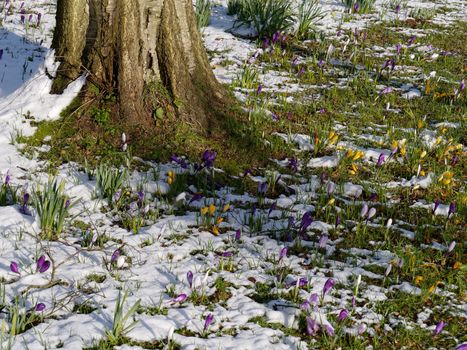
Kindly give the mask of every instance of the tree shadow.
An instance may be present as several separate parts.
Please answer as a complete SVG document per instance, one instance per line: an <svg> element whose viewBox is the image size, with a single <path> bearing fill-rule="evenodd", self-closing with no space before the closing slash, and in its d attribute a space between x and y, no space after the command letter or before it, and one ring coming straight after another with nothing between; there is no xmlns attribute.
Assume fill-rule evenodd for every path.
<svg viewBox="0 0 467 350"><path fill-rule="evenodd" d="M39 43L35 43L29 40L3 28L0 28L0 50L1 54L0 61L0 99L9 95L18 89L28 80L35 75L39 68L44 62L48 49L44 47Z"/></svg>

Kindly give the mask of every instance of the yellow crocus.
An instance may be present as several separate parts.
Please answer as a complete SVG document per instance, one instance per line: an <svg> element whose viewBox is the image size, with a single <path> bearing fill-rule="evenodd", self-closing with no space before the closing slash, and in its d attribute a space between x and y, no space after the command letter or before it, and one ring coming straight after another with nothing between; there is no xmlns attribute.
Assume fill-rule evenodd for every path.
<svg viewBox="0 0 467 350"><path fill-rule="evenodd" d="M219 234L219 230L217 226L213 226L212 229L212 233L217 236Z"/></svg>
<svg viewBox="0 0 467 350"><path fill-rule="evenodd" d="M456 261L453 266L453 268L454 270L459 269L461 268L462 264L461 262L457 261Z"/></svg>
<svg viewBox="0 0 467 350"><path fill-rule="evenodd" d="M230 208L230 204L225 204L223 208L223 212L227 212Z"/></svg>
<svg viewBox="0 0 467 350"><path fill-rule="evenodd" d="M334 205L335 201L335 198L331 198L328 202L327 205L330 206Z"/></svg>
<svg viewBox="0 0 467 350"><path fill-rule="evenodd" d="M419 285L424 279L424 277L422 276L416 276L414 281L416 285Z"/></svg>
<svg viewBox="0 0 467 350"><path fill-rule="evenodd" d="M422 151L421 155L420 153L420 158L423 159L427 154L427 153L424 149L424 151Z"/></svg>
<svg viewBox="0 0 467 350"><path fill-rule="evenodd" d="M423 128L424 124L423 120L418 120L418 127L419 129Z"/></svg>
<svg viewBox="0 0 467 350"><path fill-rule="evenodd" d="M407 155L406 154L406 150L405 146L404 146L400 148L400 154L403 156Z"/></svg>
<svg viewBox="0 0 467 350"><path fill-rule="evenodd" d="M218 217L216 221L216 225L220 225L223 221L224 219L222 217Z"/></svg>
<svg viewBox="0 0 467 350"><path fill-rule="evenodd" d="M429 288L428 292L431 293L432 293L441 282L442 281L437 281Z"/></svg>
<svg viewBox="0 0 467 350"><path fill-rule="evenodd" d="M206 215L208 211L208 207L204 207L200 209L200 211L202 215Z"/></svg>
<svg viewBox="0 0 467 350"><path fill-rule="evenodd" d="M354 160L354 161L359 159L363 157L364 156L364 152L360 151L356 151L356 152L352 159Z"/></svg>
<svg viewBox="0 0 467 350"><path fill-rule="evenodd" d="M212 216L214 213L216 209L216 206L214 204L210 204L209 207L209 214Z"/></svg>

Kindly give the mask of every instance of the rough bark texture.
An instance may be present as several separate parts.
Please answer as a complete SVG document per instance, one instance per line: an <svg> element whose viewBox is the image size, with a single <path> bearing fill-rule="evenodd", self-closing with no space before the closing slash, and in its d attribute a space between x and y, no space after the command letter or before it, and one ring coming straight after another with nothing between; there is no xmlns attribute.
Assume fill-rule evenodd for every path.
<svg viewBox="0 0 467 350"><path fill-rule="evenodd" d="M213 98L222 98L222 91L213 74L198 31L191 0L58 0L57 13L57 25L54 36L53 44L58 59L61 63L53 88L53 92L60 93L69 82L86 70L89 74L89 80L116 93L119 101L119 116L128 124L149 126L153 121L143 106L143 93L146 86L153 83L162 84L177 103L177 114L188 122L195 123L204 128L209 126L211 118L208 105Z"/></svg>

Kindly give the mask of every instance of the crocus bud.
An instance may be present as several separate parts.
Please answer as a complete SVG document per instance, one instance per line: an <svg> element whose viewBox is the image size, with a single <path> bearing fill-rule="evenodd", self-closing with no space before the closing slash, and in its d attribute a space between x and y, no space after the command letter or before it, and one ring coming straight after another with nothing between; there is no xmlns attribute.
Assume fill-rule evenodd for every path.
<svg viewBox="0 0 467 350"><path fill-rule="evenodd" d="M38 312L42 312L46 307L44 303L38 303L35 307L35 311Z"/></svg>
<svg viewBox="0 0 467 350"><path fill-rule="evenodd" d="M213 321L214 317L211 313L209 314L208 315L205 320L204 326L203 328L205 332Z"/></svg>
<svg viewBox="0 0 467 350"><path fill-rule="evenodd" d="M20 272L18 264L16 262L12 261L10 264L10 268L11 272L18 274L20 274Z"/></svg>

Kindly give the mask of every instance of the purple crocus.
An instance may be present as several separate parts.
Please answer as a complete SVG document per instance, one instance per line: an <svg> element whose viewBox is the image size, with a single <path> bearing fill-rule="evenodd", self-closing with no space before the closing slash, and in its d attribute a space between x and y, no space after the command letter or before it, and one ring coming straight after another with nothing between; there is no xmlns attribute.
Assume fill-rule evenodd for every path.
<svg viewBox="0 0 467 350"><path fill-rule="evenodd" d="M302 217L299 230L302 235L309 226L310 226L313 221L313 219L310 211L307 211Z"/></svg>
<svg viewBox="0 0 467 350"><path fill-rule="evenodd" d="M0 49L0 61L2 58L4 50L2 49Z"/></svg>
<svg viewBox="0 0 467 350"><path fill-rule="evenodd" d="M399 14L401 8L400 4L397 4L395 7L395 13L398 14Z"/></svg>
<svg viewBox="0 0 467 350"><path fill-rule="evenodd" d="M328 240L328 236L326 235L322 235L319 240L319 248L326 248L326 245Z"/></svg>
<svg viewBox="0 0 467 350"><path fill-rule="evenodd" d="M458 156L454 156L451 162L451 166L455 166L458 162L459 161L459 157Z"/></svg>
<svg viewBox="0 0 467 350"><path fill-rule="evenodd" d="M463 343L459 345L454 349L457 350L467 350L467 343Z"/></svg>
<svg viewBox="0 0 467 350"><path fill-rule="evenodd" d="M319 326L317 322L315 320L308 316L307 318L306 316L306 331L309 336L314 336L317 332L319 330Z"/></svg>
<svg viewBox="0 0 467 350"><path fill-rule="evenodd" d="M19 266L17 262L12 261L10 264L10 268L11 272L18 274L20 274Z"/></svg>
<svg viewBox="0 0 467 350"><path fill-rule="evenodd" d="M204 326L203 328L205 332L213 321L214 317L213 314L209 313L205 320Z"/></svg>
<svg viewBox="0 0 467 350"><path fill-rule="evenodd" d="M305 68L303 67L301 67L301 68L297 74L297 77L300 78L305 72Z"/></svg>
<svg viewBox="0 0 467 350"><path fill-rule="evenodd" d="M379 94L380 96L389 94L389 93L393 92L393 88L389 86L387 87L386 87L382 90L381 90Z"/></svg>
<svg viewBox="0 0 467 350"><path fill-rule="evenodd" d="M357 2L356 2L353 7L354 12L359 12L360 6L361 5Z"/></svg>
<svg viewBox="0 0 467 350"><path fill-rule="evenodd" d="M38 303L37 305L36 303L35 310L37 312L43 312L41 311L45 310L46 307L44 303Z"/></svg>
<svg viewBox="0 0 467 350"><path fill-rule="evenodd" d="M235 236L235 241L239 241L241 238L241 231L239 228L237 231L236 229Z"/></svg>
<svg viewBox="0 0 467 350"><path fill-rule="evenodd" d="M385 158L385 156L382 152L379 156L376 166L382 166L383 162L384 164Z"/></svg>
<svg viewBox="0 0 467 350"><path fill-rule="evenodd" d="M440 200L438 199L436 199L433 206L432 213L435 214L435 213L438 208L440 204Z"/></svg>
<svg viewBox="0 0 467 350"><path fill-rule="evenodd" d="M286 247L282 247L279 253L278 263L279 262L287 255L288 248Z"/></svg>
<svg viewBox="0 0 467 350"><path fill-rule="evenodd" d="M276 209L277 205L277 201L276 201L272 203L268 211L268 217L269 217L273 210L274 211Z"/></svg>
<svg viewBox="0 0 467 350"><path fill-rule="evenodd" d="M459 87L459 92L463 92L465 88L465 82L466 81L462 80Z"/></svg>
<svg viewBox="0 0 467 350"><path fill-rule="evenodd" d="M204 151L202 155L202 160L204 164L204 166L208 168L211 167L212 167L217 155L217 153L216 151L212 151L208 149Z"/></svg>
<svg viewBox="0 0 467 350"><path fill-rule="evenodd" d="M402 46L399 42L396 46L396 51L398 56L399 55L401 51Z"/></svg>
<svg viewBox="0 0 467 350"><path fill-rule="evenodd" d="M260 84L259 85L257 89L256 94L258 95L262 92L263 86L264 85Z"/></svg>
<svg viewBox="0 0 467 350"><path fill-rule="evenodd" d="M111 258L110 262L112 263L116 262L116 261L121 254L120 250L118 249L114 251L111 257Z"/></svg>
<svg viewBox="0 0 467 350"><path fill-rule="evenodd" d="M333 337L331 336L334 336L334 329L330 324L326 324L325 327L326 332L329 336Z"/></svg>
<svg viewBox="0 0 467 350"><path fill-rule="evenodd" d="M192 271L188 271L186 277L187 275L187 280L190 287L191 289L193 285L193 275Z"/></svg>
<svg viewBox="0 0 467 350"><path fill-rule="evenodd" d="M328 181L327 188L327 192L328 196L331 196L334 192L336 187L335 183L330 181L329 183Z"/></svg>
<svg viewBox="0 0 467 350"><path fill-rule="evenodd" d="M24 24L25 22L25 15L22 14L20 17L21 24Z"/></svg>
<svg viewBox="0 0 467 350"><path fill-rule="evenodd" d="M298 161L296 157L294 155L289 161L288 167L293 171L296 172L298 169Z"/></svg>
<svg viewBox="0 0 467 350"><path fill-rule="evenodd" d="M180 303L180 304L184 302L187 298L187 294L181 293L183 294L181 294L175 298L174 298L170 301L173 303Z"/></svg>
<svg viewBox="0 0 467 350"><path fill-rule="evenodd" d="M444 321L440 321L436 326L434 332L434 336L437 336L442 331L446 324Z"/></svg>
<svg viewBox="0 0 467 350"><path fill-rule="evenodd" d="M357 331L358 335L362 335L367 329L367 325L365 323L361 323L359 326Z"/></svg>
<svg viewBox="0 0 467 350"><path fill-rule="evenodd" d="M325 282L322 293L323 297L327 294L327 293L335 284L335 280L334 280L331 278L330 278Z"/></svg>
<svg viewBox="0 0 467 350"><path fill-rule="evenodd" d="M260 195L264 195L267 191L268 187L268 183L266 182L261 182L263 183L259 183L258 188L258 192Z"/></svg>
<svg viewBox="0 0 467 350"><path fill-rule="evenodd" d="M409 47L411 45L415 42L416 39L416 36L414 35L410 37L407 42Z"/></svg>
<svg viewBox="0 0 467 350"><path fill-rule="evenodd" d="M455 202L451 202L449 207L448 214L448 218L449 218L455 213L456 209L456 204Z"/></svg>
<svg viewBox="0 0 467 350"><path fill-rule="evenodd" d="M39 13L37 16L37 20L36 24L39 28L41 22L42 14L43 13Z"/></svg>
<svg viewBox="0 0 467 350"><path fill-rule="evenodd" d="M337 228L338 227L340 223L340 219L339 215L337 215L335 221L335 228Z"/></svg>
<svg viewBox="0 0 467 350"><path fill-rule="evenodd" d="M5 185L9 185L10 180L11 182L11 177L8 173L5 178L4 183Z"/></svg>
<svg viewBox="0 0 467 350"><path fill-rule="evenodd" d="M43 255L41 255L36 264L36 270L40 272L41 273L46 272L50 266L50 261L46 260L46 257Z"/></svg>
<svg viewBox="0 0 467 350"><path fill-rule="evenodd" d="M364 203L362 207L360 212L360 216L361 218L365 218L368 212L369 208L368 209L368 204L366 203Z"/></svg>
<svg viewBox="0 0 467 350"><path fill-rule="evenodd" d="M342 309L339 314L338 317L338 322L340 323L345 319L347 318L349 313L348 310L344 309Z"/></svg>
<svg viewBox="0 0 467 350"><path fill-rule="evenodd" d="M312 293L309 298L309 302L314 305L317 305L319 297L320 296L316 293Z"/></svg>
<svg viewBox="0 0 467 350"><path fill-rule="evenodd" d="M376 208L372 207L373 208L369 209L368 213L367 220L371 219L376 213Z"/></svg>

